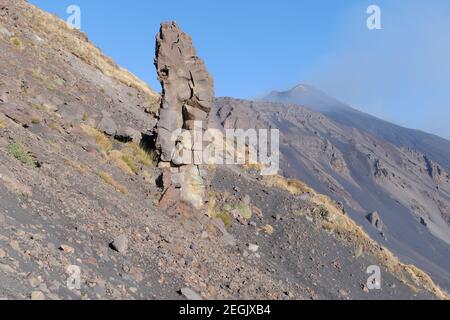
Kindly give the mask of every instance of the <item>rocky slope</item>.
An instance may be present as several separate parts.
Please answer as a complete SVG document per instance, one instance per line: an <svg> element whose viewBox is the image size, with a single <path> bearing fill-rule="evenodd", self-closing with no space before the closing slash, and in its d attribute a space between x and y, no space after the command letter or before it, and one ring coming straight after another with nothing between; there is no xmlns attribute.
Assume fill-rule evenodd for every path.
<svg viewBox="0 0 450 320"><path fill-rule="evenodd" d="M35 8L24 1L2 0L0 4L0 51L2 67L0 75L0 298L15 299L175 299L201 297L205 299L434 299L447 297L427 275L413 266L400 263L389 251L375 243L331 200L317 193L299 181L290 181L278 176L263 179L250 168L218 166L208 192L208 205L198 210L177 198L164 197L160 176L164 170L157 167L151 137L158 120L159 96L138 79L116 65L89 42L83 34L68 29L64 22ZM366 268L378 264L382 270L382 290L368 290ZM80 272L80 288L69 288L67 284L77 267Z"/></svg>
<svg viewBox="0 0 450 320"><path fill-rule="evenodd" d="M403 147L415 150L428 157L442 166L446 172L450 172L450 141L437 136L420 131L406 128L393 124L357 110L346 104L309 85L302 84L284 92L279 92L275 91L266 96L263 100L267 101L301 105L306 106L312 110L320 112L336 122L340 124L361 130L374 136L391 143L398 147Z"/></svg>
<svg viewBox="0 0 450 320"><path fill-rule="evenodd" d="M286 93L274 93L266 99L283 100L292 99L307 106L269 102L253 102L223 98L216 101L217 122L225 127L253 128L258 127L273 127L281 130L282 171L285 176L301 179L319 191L342 203L352 217L380 243L389 247L405 261L412 262L425 269L444 287L450 288L450 226L449 222L450 204L450 176L446 168L447 162L442 163L432 156L433 152L428 150L428 145L419 143L416 147L403 141L413 137L418 141L423 134L416 134L412 131L384 122L383 126L387 127L384 133L395 132L396 141L392 142L388 136L375 133L361 121L358 125L347 125L341 122L337 116L358 112L313 88L306 86L299 86ZM371 226L370 216L375 210L383 223L383 227ZM441 154L445 154L447 142L442 144ZM435 139L430 134L427 139Z"/></svg>
<svg viewBox="0 0 450 320"><path fill-rule="evenodd" d="M397 152L392 152L392 148L387 148L385 154L395 160L394 164L390 161L389 167L383 167L388 160L378 159L374 162L375 174L378 178L384 177L391 182L384 184L385 179L377 179L378 183L390 197L401 203L422 225L428 227L433 234L448 244L450 239L450 195L449 191L450 165L450 141L421 131L404 128L361 112L329 96L316 88L306 85L299 85L286 92L273 92L264 100L298 104L319 112L338 124L346 127L355 128L379 141L386 142L394 146ZM450 265L450 261L447 261L447 270ZM361 179L361 184L366 184Z"/></svg>

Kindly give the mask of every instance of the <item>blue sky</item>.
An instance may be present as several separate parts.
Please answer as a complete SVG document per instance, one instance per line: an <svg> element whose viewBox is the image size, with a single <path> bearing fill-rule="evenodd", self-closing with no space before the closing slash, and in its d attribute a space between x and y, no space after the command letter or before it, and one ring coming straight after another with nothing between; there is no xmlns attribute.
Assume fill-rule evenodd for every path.
<svg viewBox="0 0 450 320"><path fill-rule="evenodd" d="M450 1L444 0L371 0L280 0L274 1L240 0L215 1L209 0L173 1L135 0L119 1L93 0L29 0L34 4L65 19L67 18L66 8L72 4L79 5L82 13L82 29L96 45L120 64L159 90L153 63L155 35L161 21L176 20L185 31L192 35L199 54L205 61L215 79L217 96L230 96L242 98L259 97L272 90L285 90L299 83L312 84L359 109L404 126L421 129L450 139ZM372 3L381 7L382 30L368 30L366 26L366 9Z"/></svg>

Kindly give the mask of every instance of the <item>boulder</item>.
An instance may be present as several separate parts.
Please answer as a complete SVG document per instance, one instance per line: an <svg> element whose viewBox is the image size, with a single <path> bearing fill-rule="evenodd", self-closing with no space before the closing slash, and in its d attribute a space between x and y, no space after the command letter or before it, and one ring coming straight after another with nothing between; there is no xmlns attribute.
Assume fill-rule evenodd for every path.
<svg viewBox="0 0 450 320"><path fill-rule="evenodd" d="M111 136L115 136L117 132L117 126L113 119L108 115L104 114L100 122L97 127L97 129L101 131L107 135Z"/></svg>
<svg viewBox="0 0 450 320"><path fill-rule="evenodd" d="M127 142L131 142L140 143L142 139L142 133L130 127L120 127L116 132L114 137L118 140Z"/></svg>
<svg viewBox="0 0 450 320"><path fill-rule="evenodd" d="M114 239L114 240L110 245L111 248L116 251L123 254L128 250L128 238L124 235L119 235L119 236Z"/></svg>
<svg viewBox="0 0 450 320"><path fill-rule="evenodd" d="M378 212L376 211L367 216L367 218L374 228L375 227L379 232L383 232L383 222Z"/></svg>
<svg viewBox="0 0 450 320"><path fill-rule="evenodd" d="M199 301L204 299L197 293L191 289L186 287L180 290L181 294L188 300L195 301Z"/></svg>
<svg viewBox="0 0 450 320"><path fill-rule="evenodd" d="M422 217L420 218L420 222L423 226L427 227L428 225L426 220L424 220L426 219Z"/></svg>

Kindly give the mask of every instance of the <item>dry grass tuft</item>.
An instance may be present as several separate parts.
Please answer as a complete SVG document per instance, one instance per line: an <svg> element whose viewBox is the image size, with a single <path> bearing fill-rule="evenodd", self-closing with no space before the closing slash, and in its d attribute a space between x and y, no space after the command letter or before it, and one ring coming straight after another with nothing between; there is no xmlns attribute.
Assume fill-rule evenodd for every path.
<svg viewBox="0 0 450 320"><path fill-rule="evenodd" d="M142 173L142 175L144 178L146 182L153 182L155 181L155 177L150 173L148 171L144 170Z"/></svg>
<svg viewBox="0 0 450 320"><path fill-rule="evenodd" d="M137 168L132 159L131 159L126 155L124 155L121 151L115 150L113 150L108 153L109 157L119 169L121 169L124 173L132 175L137 173Z"/></svg>
<svg viewBox="0 0 450 320"><path fill-rule="evenodd" d="M269 235L272 235L274 232L274 228L270 225L266 224L268 225L263 226L260 230Z"/></svg>
<svg viewBox="0 0 450 320"><path fill-rule="evenodd" d="M104 151L108 151L112 149L113 144L110 138L98 130L92 127L87 125L81 124L80 126L83 131L88 135L94 138L97 144L100 148L100 149Z"/></svg>
<svg viewBox="0 0 450 320"><path fill-rule="evenodd" d="M275 176L266 176L264 179L265 184L269 186L275 186L279 188L283 189L291 193L292 194L297 194L312 193L315 191L306 185L306 184L301 181L293 179L287 179L283 177L278 175L273 175Z"/></svg>
<svg viewBox="0 0 450 320"><path fill-rule="evenodd" d="M31 69L28 70L28 71L32 78L40 83L44 82L46 78L42 71L43 70L39 67Z"/></svg>
<svg viewBox="0 0 450 320"><path fill-rule="evenodd" d="M72 160L67 159L66 161L65 161L67 165L68 165L74 169L81 174L84 174L88 172L89 170L90 169L86 166L82 164L80 164Z"/></svg>
<svg viewBox="0 0 450 320"><path fill-rule="evenodd" d="M1 174L0 175L0 180L9 191L16 194L28 197L32 197L32 188L22 183L16 179L12 177L7 176L7 175L3 173Z"/></svg>
<svg viewBox="0 0 450 320"><path fill-rule="evenodd" d="M40 124L42 120L40 119L42 118L36 117L32 117L31 119L31 123L34 124Z"/></svg>
<svg viewBox="0 0 450 320"><path fill-rule="evenodd" d="M97 175L106 183L111 186L117 191L125 195L129 194L128 193L128 190L113 178L109 173L103 172L102 171L97 173Z"/></svg>

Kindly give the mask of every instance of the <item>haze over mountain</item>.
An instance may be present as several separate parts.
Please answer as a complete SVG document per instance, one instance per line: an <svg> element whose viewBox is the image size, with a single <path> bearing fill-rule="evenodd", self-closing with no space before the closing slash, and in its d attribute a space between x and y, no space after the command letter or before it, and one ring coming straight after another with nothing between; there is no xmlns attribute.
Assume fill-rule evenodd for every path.
<svg viewBox="0 0 450 320"><path fill-rule="evenodd" d="M318 89L305 84L301 84L291 89L283 92L274 91L262 99L264 101L281 102L291 104L297 104L305 106L311 109L322 113L338 123L351 127L357 128L389 142L399 147L408 147L419 151L440 164L446 171L450 171L450 141L435 135L429 134L419 130L409 129L393 124L357 110L342 102L341 102Z"/></svg>

